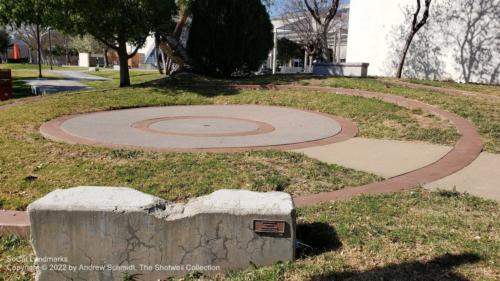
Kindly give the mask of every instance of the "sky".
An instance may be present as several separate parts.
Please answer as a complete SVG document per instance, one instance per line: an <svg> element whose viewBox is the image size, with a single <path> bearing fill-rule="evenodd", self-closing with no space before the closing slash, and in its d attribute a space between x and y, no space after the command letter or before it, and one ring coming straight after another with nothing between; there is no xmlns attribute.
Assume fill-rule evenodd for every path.
<svg viewBox="0 0 500 281"><path fill-rule="evenodd" d="M274 0L274 3L272 7L271 8L270 13L271 11L271 16L276 16L280 15L282 5L287 1L290 1L288 0ZM349 0L341 0L341 3L348 3L351 1Z"/></svg>

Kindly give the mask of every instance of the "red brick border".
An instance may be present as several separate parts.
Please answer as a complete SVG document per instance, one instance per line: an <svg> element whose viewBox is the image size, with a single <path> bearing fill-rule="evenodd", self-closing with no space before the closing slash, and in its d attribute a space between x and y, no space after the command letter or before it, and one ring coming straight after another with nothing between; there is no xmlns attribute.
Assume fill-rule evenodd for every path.
<svg viewBox="0 0 500 281"><path fill-rule="evenodd" d="M371 194L397 192L437 180L452 174L467 166L476 159L482 150L482 142L479 134L474 125L467 120L455 114L425 103L395 95L372 92L361 90L313 86L283 85L276 86L266 85L232 85L231 87L242 89L272 89L303 90L323 92L345 95L379 99L391 103L408 108L418 108L430 113L441 116L449 120L454 124L461 136L452 150L436 162L410 172L378 182L356 187L348 187L340 190L305 196L293 197L296 207L303 207L325 202L348 199L361 194ZM29 223L25 212L0 211L0 233L15 233L26 236L29 232Z"/></svg>

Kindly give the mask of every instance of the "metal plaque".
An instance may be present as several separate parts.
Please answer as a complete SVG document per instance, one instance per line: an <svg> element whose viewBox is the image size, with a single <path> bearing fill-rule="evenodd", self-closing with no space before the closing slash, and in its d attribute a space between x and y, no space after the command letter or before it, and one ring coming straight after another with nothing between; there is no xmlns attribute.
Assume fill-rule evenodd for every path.
<svg viewBox="0 0 500 281"><path fill-rule="evenodd" d="M284 235L285 231L285 221L275 220L254 220L253 223L254 232L258 233L267 234L273 234Z"/></svg>

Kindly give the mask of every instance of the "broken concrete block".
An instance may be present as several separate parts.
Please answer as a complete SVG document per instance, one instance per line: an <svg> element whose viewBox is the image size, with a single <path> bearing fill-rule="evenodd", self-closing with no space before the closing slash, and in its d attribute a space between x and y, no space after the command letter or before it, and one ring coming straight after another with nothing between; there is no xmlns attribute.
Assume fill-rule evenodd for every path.
<svg viewBox="0 0 500 281"><path fill-rule="evenodd" d="M182 276L194 270L208 274L229 269L242 269L252 264L269 265L279 261L289 261L294 259L295 247L295 218L293 202L290 194L279 192L261 193L242 190L220 190L208 195L193 199L185 204L170 203L153 196L128 188L102 187L78 187L64 190L56 190L31 204L28 209L31 226L32 244L38 260L37 280L101 280L123 280L124 274L139 274L140 280L155 280L175 276Z"/></svg>

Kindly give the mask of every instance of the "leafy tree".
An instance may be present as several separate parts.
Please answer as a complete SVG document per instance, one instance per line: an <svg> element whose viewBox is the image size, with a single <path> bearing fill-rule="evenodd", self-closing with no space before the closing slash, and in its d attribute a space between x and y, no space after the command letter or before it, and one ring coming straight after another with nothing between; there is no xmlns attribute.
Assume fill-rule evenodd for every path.
<svg viewBox="0 0 500 281"><path fill-rule="evenodd" d="M287 38L283 37L278 40L277 45L277 52L278 50L277 58L283 63L289 62L291 59L296 58L300 58L302 55L301 46L295 42L290 40Z"/></svg>
<svg viewBox="0 0 500 281"><path fill-rule="evenodd" d="M189 56L184 44L181 41L181 35L184 29L189 28L189 23L188 25L189 18L192 18L192 7L195 1L196 0L177 0L177 4L179 12L176 18L175 27L174 31L170 30L166 30L166 32L161 32L155 33L156 47L156 54L161 53L157 58L158 69L161 74L165 71L166 75L171 75L186 69L189 65L190 61ZM275 0L262 0L262 2L268 9L274 4Z"/></svg>
<svg viewBox="0 0 500 281"><path fill-rule="evenodd" d="M238 72L242 73L257 69L266 58L273 44L272 25L265 7L260 0L220 0L216 1L208 0L196 0L192 6L192 12L193 18L187 45L189 56L196 71L210 75L228 77Z"/></svg>
<svg viewBox="0 0 500 281"><path fill-rule="evenodd" d="M55 27L71 34L75 34L82 35L89 34L117 52L120 63L120 87L130 86L130 80L128 66L128 59L134 57L139 49L143 46L148 36L158 28L171 20L176 11L175 0L88 0L84 1L78 0L45 0L51 3L51 9L57 13L53 18L53 23ZM127 49L127 44L133 47L130 53Z"/></svg>
<svg viewBox="0 0 500 281"><path fill-rule="evenodd" d="M73 37L71 41L70 46L75 49L79 52L94 53L102 51L104 48L103 44L99 41L95 39L90 35L86 35L82 36L77 36Z"/></svg>
<svg viewBox="0 0 500 281"><path fill-rule="evenodd" d="M26 25L33 25L35 28L35 35L38 57L39 78L42 78L41 61L41 29L48 26L48 21L51 12L49 8L48 1L40 0L2 0L0 3L0 20L6 23L13 24L17 26Z"/></svg>
<svg viewBox="0 0 500 281"><path fill-rule="evenodd" d="M11 42L10 37L4 26L0 26L0 53L4 55L4 58L6 61L7 57L7 49L11 46Z"/></svg>

